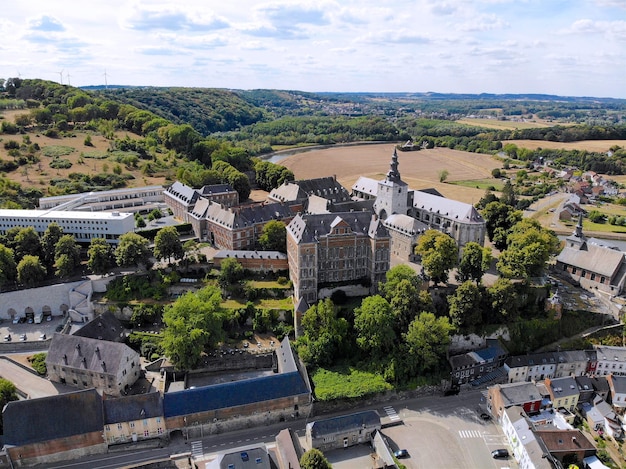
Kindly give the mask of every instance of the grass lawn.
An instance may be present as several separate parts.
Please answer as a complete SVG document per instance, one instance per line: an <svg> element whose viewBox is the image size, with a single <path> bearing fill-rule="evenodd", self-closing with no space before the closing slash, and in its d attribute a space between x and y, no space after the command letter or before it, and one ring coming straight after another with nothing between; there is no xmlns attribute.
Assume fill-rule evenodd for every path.
<svg viewBox="0 0 626 469"><path fill-rule="evenodd" d="M480 127L484 127L498 129L517 129L540 128L553 126L555 124L543 122L542 121L530 122L503 121L495 119L461 119L456 122L458 123Z"/></svg>
<svg viewBox="0 0 626 469"><path fill-rule="evenodd" d="M392 385L388 383L379 375L359 370L353 367L343 366L330 369L317 369L311 377L315 386L315 394L318 399L322 401L344 398L355 398L392 389Z"/></svg>
<svg viewBox="0 0 626 469"><path fill-rule="evenodd" d="M253 302L256 308L261 308L273 309L288 310L293 310L293 302L289 297L284 299L264 299L258 300ZM245 299L229 299L221 303L221 307L228 309L236 309L240 308L245 307L246 303Z"/></svg>
<svg viewBox="0 0 626 469"><path fill-rule="evenodd" d="M249 282L252 287L259 289L287 289L291 287L286 283L281 284L276 281L265 281L251 280Z"/></svg>
<svg viewBox="0 0 626 469"><path fill-rule="evenodd" d="M464 187L477 188L483 190L485 190L493 186L496 191L501 191L504 185L502 181L497 179L491 178L486 179L464 180L455 181L451 181L447 184L459 185Z"/></svg>

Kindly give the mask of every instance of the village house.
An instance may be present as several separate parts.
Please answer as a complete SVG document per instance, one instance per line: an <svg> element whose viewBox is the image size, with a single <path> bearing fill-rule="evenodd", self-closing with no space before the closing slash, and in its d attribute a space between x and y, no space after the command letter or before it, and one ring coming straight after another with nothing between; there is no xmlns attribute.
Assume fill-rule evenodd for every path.
<svg viewBox="0 0 626 469"><path fill-rule="evenodd" d="M538 381L548 378L554 378L557 366L557 360L553 352L543 352L530 354L513 356L509 357L505 360L504 367L508 375L508 382L511 383Z"/></svg>
<svg viewBox="0 0 626 469"><path fill-rule="evenodd" d="M103 399L104 435L106 442L110 445L133 442L154 438L163 438L167 435L163 413L162 395L158 392L126 396L115 399Z"/></svg>
<svg viewBox="0 0 626 469"><path fill-rule="evenodd" d="M626 348L614 346L596 345L594 347L596 351L597 363L597 369L596 374L599 376L606 376L610 374L614 376L626 376Z"/></svg>
<svg viewBox="0 0 626 469"><path fill-rule="evenodd" d="M544 397L540 388L534 383L523 383L497 384L488 388L487 403L487 408L496 419L500 420L505 409L514 406L520 406L528 414L538 413L546 403L542 402Z"/></svg>
<svg viewBox="0 0 626 469"><path fill-rule="evenodd" d="M356 413L327 419L313 421L306 425L305 436L306 446L309 448L315 448L325 451L338 448L345 448L355 445L365 443L370 443L375 431L379 431L381 427L381 423L379 415L374 411L365 411Z"/></svg>
<svg viewBox="0 0 626 469"><path fill-rule="evenodd" d="M487 376L502 366L507 355L506 351L501 347L497 340L488 339L488 347L458 355L450 356L449 361L452 369L451 374L451 379L454 384L459 385L469 383ZM498 376L494 374L494 379Z"/></svg>

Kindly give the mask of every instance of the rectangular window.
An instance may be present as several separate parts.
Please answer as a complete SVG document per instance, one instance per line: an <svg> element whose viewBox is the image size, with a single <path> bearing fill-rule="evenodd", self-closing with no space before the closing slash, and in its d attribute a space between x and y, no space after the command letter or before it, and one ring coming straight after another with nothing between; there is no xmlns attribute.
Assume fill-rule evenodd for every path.
<svg viewBox="0 0 626 469"><path fill-rule="evenodd" d="M122 424L120 423L117 424L117 429L120 430L122 429Z"/></svg>

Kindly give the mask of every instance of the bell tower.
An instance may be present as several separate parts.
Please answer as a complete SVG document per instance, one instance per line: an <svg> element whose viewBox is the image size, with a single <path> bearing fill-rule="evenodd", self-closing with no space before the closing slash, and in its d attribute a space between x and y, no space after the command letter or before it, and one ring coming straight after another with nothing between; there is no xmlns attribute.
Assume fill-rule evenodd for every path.
<svg viewBox="0 0 626 469"><path fill-rule="evenodd" d="M401 214L406 215L408 212L408 186L401 178L398 168L398 160L397 149L394 150L390 164L390 168L386 175L385 179L378 182L377 198L374 204L374 211L383 220L393 214Z"/></svg>

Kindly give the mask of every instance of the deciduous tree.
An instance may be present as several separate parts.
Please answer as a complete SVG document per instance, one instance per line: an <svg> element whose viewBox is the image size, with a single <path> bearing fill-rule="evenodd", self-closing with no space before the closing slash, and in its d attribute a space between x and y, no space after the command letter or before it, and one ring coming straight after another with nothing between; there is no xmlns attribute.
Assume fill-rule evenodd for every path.
<svg viewBox="0 0 626 469"><path fill-rule="evenodd" d="M437 318L433 313L427 312L423 312L410 323L407 333L404 336L411 362L415 364L418 373L422 373L427 372L435 368L439 363L445 359L447 348L450 342L450 335L453 329L447 317L441 317Z"/></svg>
<svg viewBox="0 0 626 469"><path fill-rule="evenodd" d="M16 280L17 274L17 266L15 261L14 256L13 250L1 244L0 245L0 288L11 283Z"/></svg>
<svg viewBox="0 0 626 469"><path fill-rule="evenodd" d="M449 314L453 325L457 327L469 327L474 326L480 323L482 319L482 311L481 309L482 295L480 288L471 281L466 281L458 287L454 295L449 297Z"/></svg>
<svg viewBox="0 0 626 469"><path fill-rule="evenodd" d="M80 266L80 248L72 235L62 235L55 246L55 253L54 257L55 261L55 265L57 269L56 273L61 277L66 277L72 274L74 270Z"/></svg>
<svg viewBox="0 0 626 469"><path fill-rule="evenodd" d="M275 220L271 220L263 227L263 231L258 241L263 250L278 251L286 254L286 226L283 221Z"/></svg>
<svg viewBox="0 0 626 469"><path fill-rule="evenodd" d="M213 286L208 286L196 293L187 293L165 308L163 319L165 325L161 344L166 354L179 370L185 370L190 369L197 365L201 355L205 348L213 346L222 338L222 328L224 316L220 306L221 296L219 289Z"/></svg>
<svg viewBox="0 0 626 469"><path fill-rule="evenodd" d="M115 251L115 256L118 266L137 266L141 265L148 266L150 260L151 254L149 247L149 243L147 239L135 233L127 233L120 236L118 246Z"/></svg>
<svg viewBox="0 0 626 469"><path fill-rule="evenodd" d="M426 273L435 284L442 282L447 282L449 271L457 264L458 248L454 239L446 234L436 230L428 230L425 234L421 236L415 249L416 254L421 256L421 263Z"/></svg>
<svg viewBox="0 0 626 469"><path fill-rule="evenodd" d="M17 271L18 281L28 287L31 287L44 279L46 275L45 269L41 263L39 256L25 255L17 266Z"/></svg>
<svg viewBox="0 0 626 469"><path fill-rule="evenodd" d="M391 350L394 346L396 337L393 326L394 316L390 304L386 299L379 295L363 298L361 306L355 309L354 327L357 332L357 343L361 349L380 357Z"/></svg>
<svg viewBox="0 0 626 469"><path fill-rule="evenodd" d="M474 280L478 285L481 281L483 275L489 268L492 260L491 249L482 247L477 242L470 242L465 245L457 271L457 279L463 282L469 280Z"/></svg>
<svg viewBox="0 0 626 469"><path fill-rule="evenodd" d="M308 308L302 318L302 324L303 336L298 341L298 353L305 362L312 365L325 366L332 364L333 360L341 353L349 328L348 322L343 318L338 317L337 309L331 299L327 298Z"/></svg>
<svg viewBox="0 0 626 469"><path fill-rule="evenodd" d="M243 267L236 259L232 258L227 258L222 261L220 267L220 272L218 282L222 288L226 288L230 285L236 284L242 279L244 275L244 271Z"/></svg>
<svg viewBox="0 0 626 469"><path fill-rule="evenodd" d="M18 399L17 390L15 385L10 381L4 378L0 378L0 408L4 408L5 405L12 401L17 401ZM2 416L0 413L0 433L3 433L3 425Z"/></svg>
<svg viewBox="0 0 626 469"><path fill-rule="evenodd" d="M108 272L111 267L115 265L115 260L112 246L103 238L92 238L88 252L88 259L87 264L93 273L102 275Z"/></svg>
<svg viewBox="0 0 626 469"><path fill-rule="evenodd" d="M158 259L163 259L167 258L170 263L172 256L176 259L182 259L184 255L184 251L179 234L175 227L171 226L167 226L159 230L154 239L154 257Z"/></svg>
<svg viewBox="0 0 626 469"><path fill-rule="evenodd" d="M320 450L316 448L312 448L303 454L300 460L300 467L303 469L332 469L332 466Z"/></svg>
<svg viewBox="0 0 626 469"><path fill-rule="evenodd" d="M56 222L52 222L47 227L41 239L41 245L43 252L43 262L49 273L52 273L55 261L55 249L58 242L63 234L63 230Z"/></svg>

